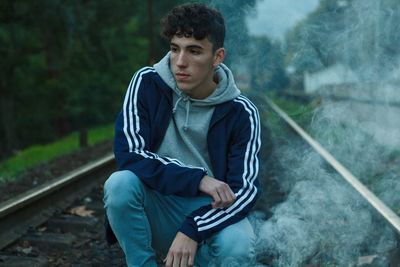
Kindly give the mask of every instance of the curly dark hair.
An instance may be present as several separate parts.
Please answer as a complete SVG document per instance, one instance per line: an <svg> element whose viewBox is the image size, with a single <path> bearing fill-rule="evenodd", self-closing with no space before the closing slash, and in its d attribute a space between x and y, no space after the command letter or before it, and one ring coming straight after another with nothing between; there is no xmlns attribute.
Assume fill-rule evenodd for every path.
<svg viewBox="0 0 400 267"><path fill-rule="evenodd" d="M178 6L172 9L161 21L161 35L170 41L175 35L189 37L193 37L197 40L201 40L207 37L213 45L213 50L223 47L225 35L225 26L224 19L220 12L201 3L191 3Z"/></svg>

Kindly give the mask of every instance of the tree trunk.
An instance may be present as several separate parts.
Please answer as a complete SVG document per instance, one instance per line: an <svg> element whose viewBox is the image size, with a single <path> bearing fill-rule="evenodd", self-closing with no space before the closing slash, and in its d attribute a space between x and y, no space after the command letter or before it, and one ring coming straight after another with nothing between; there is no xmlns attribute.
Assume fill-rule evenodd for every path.
<svg viewBox="0 0 400 267"><path fill-rule="evenodd" d="M86 128L81 128L79 131L79 146L80 148L84 148L88 146L88 132Z"/></svg>
<svg viewBox="0 0 400 267"><path fill-rule="evenodd" d="M1 149L1 154L0 158L4 158L13 152L16 148L17 143L16 140L15 124L14 111L14 102L12 98L3 95L0 99L0 128L3 133L0 136L3 135L5 140L2 140Z"/></svg>

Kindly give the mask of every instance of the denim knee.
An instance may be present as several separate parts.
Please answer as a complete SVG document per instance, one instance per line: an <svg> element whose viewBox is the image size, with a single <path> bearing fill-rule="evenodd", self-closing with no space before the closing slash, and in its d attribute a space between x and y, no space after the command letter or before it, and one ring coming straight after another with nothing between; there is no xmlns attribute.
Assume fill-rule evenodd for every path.
<svg viewBox="0 0 400 267"><path fill-rule="evenodd" d="M133 200L137 200L142 201L144 194L144 186L141 180L132 172L127 170L114 172L107 180L104 185L104 201L106 207L117 208L124 208L124 206L129 204Z"/></svg>
<svg viewBox="0 0 400 267"><path fill-rule="evenodd" d="M250 224L246 218L246 223L240 222L239 221L239 225L232 225L224 229L218 233L212 243L211 248L213 256L220 260L224 261L229 258L234 260L238 262L248 262L254 255L254 248L255 238L253 230Z"/></svg>

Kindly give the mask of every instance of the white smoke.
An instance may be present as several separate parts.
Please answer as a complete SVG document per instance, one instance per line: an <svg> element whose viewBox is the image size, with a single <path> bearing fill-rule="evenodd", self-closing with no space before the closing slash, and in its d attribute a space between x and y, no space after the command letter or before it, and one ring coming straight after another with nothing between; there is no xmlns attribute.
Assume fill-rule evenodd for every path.
<svg viewBox="0 0 400 267"><path fill-rule="evenodd" d="M327 84L321 87L322 102L315 111L312 121L307 130L316 139L393 210L400 214L400 185L399 181L400 167L400 106L391 106L392 102L400 102L400 16L400 1L394 0L320 0L322 4L337 6L331 13L325 13L314 16L311 24L301 30L296 44L285 44L292 49L287 57L287 67L293 67L293 74L299 67L312 66L311 71L318 71L336 64L341 64L351 71L353 79L347 84ZM250 218L257 234L257 262L271 267L318 266L388 266L391 252L398 244L398 235L372 207L342 178L310 148L296 140L292 132L281 125L273 132L274 149L265 153L272 153L269 163L278 169L271 172L267 171L262 172L264 193L258 210ZM213 5L232 12L232 5L241 1L228 1L212 0ZM331 101L328 97L332 93L355 101ZM269 14L263 10L249 15L265 16ZM233 45L242 46L242 41L234 37ZM228 23L228 31L241 35L239 30L232 29ZM274 194L271 189L277 186L280 194ZM251 32L259 32L253 22ZM235 262L227 261L228 266L237 266ZM284 18L285 10L276 13ZM267 28L272 25L263 24L259 27ZM270 6L274 1L265 0ZM303 1L295 1L300 6ZM233 54L240 59L241 54ZM281 5L289 1L280 1Z"/></svg>
<svg viewBox="0 0 400 267"><path fill-rule="evenodd" d="M304 39L300 44L299 55L303 53L303 61L314 62L321 61L317 67L329 67L326 63L340 62L349 66L357 76L357 83L328 85L321 88L322 102L315 111L311 124L307 130L316 139L394 211L400 214L400 106L392 104L400 102L400 52L397 47L400 39L400 2L388 0L354 0L352 1L337 1L339 8L348 8L344 13L343 20L326 22L329 14L323 14L309 28L303 29ZM271 266L303 266L309 264L313 266L360 266L365 256L370 256L371 262L362 266L389 266L390 252L398 246L398 235L378 213L342 178L338 175L312 150L289 140L294 136L275 136L275 141L280 140L279 145L275 146L273 158L278 161L281 169L275 180L287 195L286 200L268 209L273 214L265 221L262 216L255 214L253 220L258 236L258 256L260 261ZM334 94L353 100L332 101L327 96ZM304 56L304 51L311 51L308 56ZM317 35L319 39L311 41ZM280 129L282 134L286 130Z"/></svg>

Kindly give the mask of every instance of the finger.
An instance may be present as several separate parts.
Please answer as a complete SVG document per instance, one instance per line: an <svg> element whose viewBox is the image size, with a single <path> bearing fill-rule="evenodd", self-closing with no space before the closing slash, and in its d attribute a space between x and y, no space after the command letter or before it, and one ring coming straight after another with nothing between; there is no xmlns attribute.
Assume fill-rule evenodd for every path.
<svg viewBox="0 0 400 267"><path fill-rule="evenodd" d="M228 184L224 183L223 186L222 186L217 190L221 198L222 202L222 207L227 207L231 205L236 199L236 197L235 195Z"/></svg>
<svg viewBox="0 0 400 267"><path fill-rule="evenodd" d="M173 262L172 261L173 259L171 255L170 254L169 252L166 258L167 259L164 259L165 266L167 267L171 267Z"/></svg>
<svg viewBox="0 0 400 267"><path fill-rule="evenodd" d="M236 196L230 187L228 186L227 192L226 190L228 200L232 203L236 200Z"/></svg>
<svg viewBox="0 0 400 267"><path fill-rule="evenodd" d="M188 258L188 265L189 267L193 267L194 265L195 253L194 255L190 254Z"/></svg>
<svg viewBox="0 0 400 267"><path fill-rule="evenodd" d="M236 201L236 196L234 192L229 188L229 195L231 202L231 204Z"/></svg>
<svg viewBox="0 0 400 267"><path fill-rule="evenodd" d="M219 195L221 199L221 203L220 206L221 208L225 207L231 203L231 198L228 191L227 193L226 190L222 189L221 188L218 192Z"/></svg>
<svg viewBox="0 0 400 267"><path fill-rule="evenodd" d="M187 267L188 265L189 254L187 253L183 253L180 263L180 266L183 267Z"/></svg>
<svg viewBox="0 0 400 267"><path fill-rule="evenodd" d="M227 192L229 192L229 193L232 197L236 199L236 196L229 185L227 183Z"/></svg>
<svg viewBox="0 0 400 267"><path fill-rule="evenodd" d="M230 193L231 192L224 192L226 200L224 203L224 207L228 207L233 204L233 203L235 200Z"/></svg>
<svg viewBox="0 0 400 267"><path fill-rule="evenodd" d="M214 201L212 203L212 207L214 208L218 208L221 203L221 199L218 193L216 192L214 192L212 196Z"/></svg>
<svg viewBox="0 0 400 267"><path fill-rule="evenodd" d="M175 253L173 256L173 262L172 266L174 267L178 267L180 266L181 256L179 254Z"/></svg>

